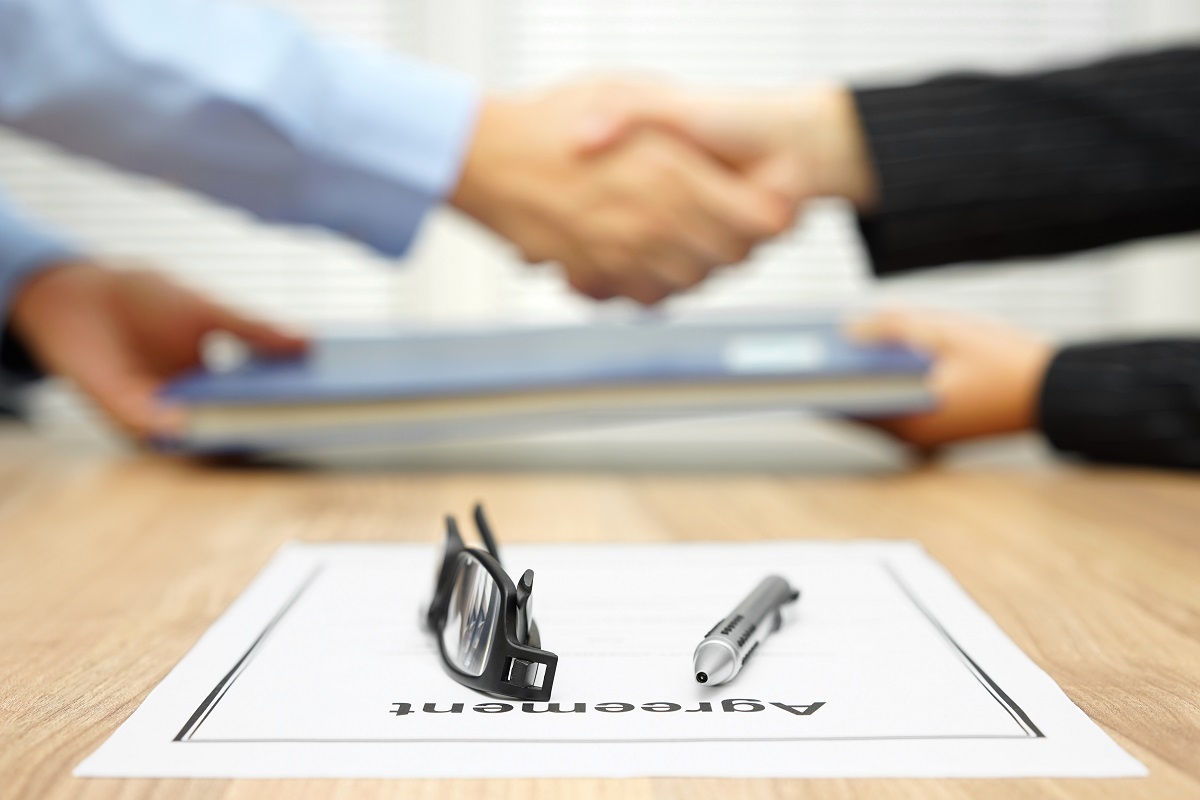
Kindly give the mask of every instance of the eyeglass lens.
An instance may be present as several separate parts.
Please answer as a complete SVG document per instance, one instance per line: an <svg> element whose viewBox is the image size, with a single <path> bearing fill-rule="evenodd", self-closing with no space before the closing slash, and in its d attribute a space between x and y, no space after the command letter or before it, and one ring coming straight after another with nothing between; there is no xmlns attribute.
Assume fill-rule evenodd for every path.
<svg viewBox="0 0 1200 800"><path fill-rule="evenodd" d="M472 554L466 553L460 560L454 577L445 624L441 633L445 655L458 670L473 677L482 675L489 658L495 630L502 613L500 590L488 570Z"/></svg>

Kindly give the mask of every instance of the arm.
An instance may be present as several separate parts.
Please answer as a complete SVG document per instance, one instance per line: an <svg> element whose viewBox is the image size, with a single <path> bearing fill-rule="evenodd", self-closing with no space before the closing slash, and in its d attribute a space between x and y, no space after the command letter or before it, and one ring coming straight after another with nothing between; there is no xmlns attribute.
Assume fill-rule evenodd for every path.
<svg viewBox="0 0 1200 800"><path fill-rule="evenodd" d="M1066 347L1056 355L1046 371L1039 397L1039 426L1056 449L1101 461L1200 469L1200 339L1102 343Z"/></svg>
<svg viewBox="0 0 1200 800"><path fill-rule="evenodd" d="M479 101L475 90L456 76L420 63L318 39L277 11L227 0L0 0L0 122L127 169L159 176L249 210L267 221L319 225L358 239L389 256L403 253L428 207L445 198L516 245L529 261L560 261L572 285L594 297L625 295L649 304L693 285L718 266L744 259L755 242L786 229L796 208L769 188L752 184L716 160L667 136L647 136L603 159L581 159L573 148L573 132L583 119L625 91L622 83L583 83L529 97Z"/></svg>
<svg viewBox="0 0 1200 800"><path fill-rule="evenodd" d="M150 272L110 269L80 257L69 243L10 210L0 198L0 394L40 376L43 370L61 374L83 389L119 426L136 435L168 435L183 423L178 410L164 407L156 397L163 382L199 365L202 339L213 331L227 331L267 354L292 355L304 350L305 340L236 313Z"/></svg>
<svg viewBox="0 0 1200 800"><path fill-rule="evenodd" d="M910 86L854 90L839 85L811 87L800 91L710 93L660 86L632 95L579 135L581 150L598 153L643 126L660 127L685 137L749 174L765 175L796 203L823 196L846 198L860 211L860 225L875 271L881 275L954 262L1059 253L1200 228L1200 47L1112 59L1087 67L1021 76L956 75Z"/></svg>
<svg viewBox="0 0 1200 800"><path fill-rule="evenodd" d="M157 274L145 270L115 269L81 258L47 264L23 282L13 297L9 326L39 368L66 377L87 394L115 423L136 436L171 436L185 423L181 410L168 405L157 396L164 382L201 365L202 342L216 330L230 333L266 355L293 356L305 350L305 340L259 321L243 316Z"/></svg>
<svg viewBox="0 0 1200 800"><path fill-rule="evenodd" d="M322 226L359 239L389 256L404 252L425 212L453 188L476 115L477 91L457 76L409 60L318 39L284 15L267 8L215 0L0 0L0 123L127 169L166 178L272 221Z"/></svg>
<svg viewBox="0 0 1200 800"><path fill-rule="evenodd" d="M1200 470L1200 340L1158 340L1068 346L1056 352L1051 345L1023 331L986 320L944 312L882 311L856 324L850 331L863 341L900 343L930 353L934 363L930 383L939 405L931 412L870 422L924 451L959 441L1039 428L1056 450L1098 461Z"/></svg>
<svg viewBox="0 0 1200 800"><path fill-rule="evenodd" d="M906 87L855 90L854 96L877 182L877 202L863 213L859 221L876 273L883 274L960 261L1054 254L1200 228L1200 47L1113 59L1082 68L1011 77L956 75Z"/></svg>

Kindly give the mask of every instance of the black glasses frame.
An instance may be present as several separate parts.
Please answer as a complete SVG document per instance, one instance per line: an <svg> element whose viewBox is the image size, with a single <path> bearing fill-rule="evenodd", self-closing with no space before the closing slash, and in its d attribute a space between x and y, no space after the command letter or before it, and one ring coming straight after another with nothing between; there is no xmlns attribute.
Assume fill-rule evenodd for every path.
<svg viewBox="0 0 1200 800"><path fill-rule="evenodd" d="M458 682L473 689L496 696L537 702L550 700L558 658L555 654L540 648L540 634L529 612L534 574L532 570L526 570L516 585L501 564L497 546L481 505L476 504L473 514L475 524L486 549L465 547L454 516L446 516L446 539L444 556L437 575L433 598L424 620L426 629L436 636L444 668ZM471 675L458 669L447 654L443 634L455 579L463 559L474 557L487 571L499 590L503 619L494 628L488 660L479 676Z"/></svg>

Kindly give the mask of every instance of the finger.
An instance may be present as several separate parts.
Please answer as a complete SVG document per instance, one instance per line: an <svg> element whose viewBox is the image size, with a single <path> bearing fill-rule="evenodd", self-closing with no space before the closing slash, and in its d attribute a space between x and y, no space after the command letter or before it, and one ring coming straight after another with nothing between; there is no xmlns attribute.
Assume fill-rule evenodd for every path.
<svg viewBox="0 0 1200 800"><path fill-rule="evenodd" d="M701 210L713 224L708 230L718 232L727 240L746 245L782 233L790 226L795 214L794 206L775 192L757 186L730 170L696 153L681 170L682 180L690 191L697 209Z"/></svg>
<svg viewBox="0 0 1200 800"><path fill-rule="evenodd" d="M670 283L660 279L653 275L647 275L633 281L627 281L621 285L621 295L627 297L644 306L651 307L663 301L680 290Z"/></svg>
<svg viewBox="0 0 1200 800"><path fill-rule="evenodd" d="M79 375L76 380L79 385L114 423L127 432L138 438L160 437L171 438L181 434L186 424L186 415L182 409L162 400L158 395L163 383L154 377L134 372L116 371L106 373L90 372Z"/></svg>
<svg viewBox="0 0 1200 800"><path fill-rule="evenodd" d="M652 128L686 141L732 168L742 170L770 155L773 148L779 147L781 135L771 113L773 105L760 98L756 100L733 94L709 91L699 92L679 89L648 91L642 86L640 90L629 91L603 109L584 119L576 134L577 150L580 155L591 155L623 144L640 131ZM795 185L781 176L776 176L773 185L780 185L789 196L795 192Z"/></svg>
<svg viewBox="0 0 1200 800"><path fill-rule="evenodd" d="M553 262L560 268L567 283L575 292L598 301L608 300L621 294L615 279L625 268L632 269L633 260L623 259L608 267L601 265L591 252L587 251L555 228L539 225L524 232L518 244L522 257L530 265Z"/></svg>
<svg viewBox="0 0 1200 800"><path fill-rule="evenodd" d="M646 242L635 248L628 248L616 242L610 241L594 245L589 251L589 268L585 275L591 282L589 296L600 299L609 299L617 296L632 299L644 305L654 305L675 291L673 284L662 275L662 267L657 261L658 257Z"/></svg>
<svg viewBox="0 0 1200 800"><path fill-rule="evenodd" d="M618 296L630 298L645 305L653 305L675 292L694 284L695 279L686 267L680 267L680 273L675 274L676 265L668 261L673 254L671 246L658 251L651 241L644 241L633 247L622 244L613 237L601 240L589 247L586 259L587 270L576 270L581 274L572 280L573 285L593 297L603 293L603 300Z"/></svg>
<svg viewBox="0 0 1200 800"><path fill-rule="evenodd" d="M757 240L782 231L789 221L790 211L785 203L772 192L757 187L706 155L683 143L659 137L641 140L647 148L648 163L657 171L654 190L648 198L658 213L645 222L651 227L645 238L661 246L673 246L682 254L688 255L707 269L744 260Z"/></svg>
<svg viewBox="0 0 1200 800"><path fill-rule="evenodd" d="M225 331L238 337L255 349L267 354L280 356L299 355L308 348L308 339L300 334L285 331L281 327L245 316L219 305L211 304L209 310L212 320L211 325L213 329Z"/></svg>
<svg viewBox="0 0 1200 800"><path fill-rule="evenodd" d="M567 251L567 257L560 259L569 286L578 293L595 300L601 301L608 300L621 295L617 279L606 270L597 265L593 260L573 246L563 244Z"/></svg>
<svg viewBox="0 0 1200 800"><path fill-rule="evenodd" d="M767 158L742 173L752 184L776 194L791 211L793 224L804 202L812 197L811 183L801 160L784 156Z"/></svg>
<svg viewBox="0 0 1200 800"><path fill-rule="evenodd" d="M654 258L661 255L670 255L673 263L665 274L695 275L698 281L715 267L741 262L747 258L755 243L752 238L730 228L728 222L709 210L704 203L697 201L695 188L691 185L681 185L671 192L663 192L666 198L660 210L661 231L648 237L646 258Z"/></svg>
<svg viewBox="0 0 1200 800"><path fill-rule="evenodd" d="M616 273L601 271L595 277L596 285L601 286L602 297L594 293L588 293L593 297L599 299L609 299L615 297L625 297L647 306L655 305L665 299L678 290L672 282L662 276L660 264L647 260L634 271L623 271Z"/></svg>
<svg viewBox="0 0 1200 800"><path fill-rule="evenodd" d="M883 310L851 322L846 329L847 335L853 340L866 344L886 342L900 344L929 352L939 352L946 347L945 327L935 312L893 308Z"/></svg>
<svg viewBox="0 0 1200 800"><path fill-rule="evenodd" d="M922 414L883 418L858 418L858 422L880 430L928 455L946 443L947 437L937 413L924 413Z"/></svg>
<svg viewBox="0 0 1200 800"><path fill-rule="evenodd" d="M586 156L598 154L619 144L636 130L638 126L648 122L624 111L614 112L589 116L581 123L577 136L578 154Z"/></svg>
<svg viewBox="0 0 1200 800"><path fill-rule="evenodd" d="M653 91L642 88L632 88L623 93L621 99L584 118L579 127L576 136L577 152L582 155L594 155L619 145L643 128L654 127L665 129L681 135L687 135L687 123L683 107L677 100L677 92L660 90Z"/></svg>
<svg viewBox="0 0 1200 800"><path fill-rule="evenodd" d="M651 286L646 287L646 293L651 294L655 291L665 292L664 296L688 290L705 280L719 262L701 259L681 250L673 244L668 245L651 245L646 248L645 269L641 271Z"/></svg>
<svg viewBox="0 0 1200 800"><path fill-rule="evenodd" d="M672 286L656 274L659 252L652 247L656 238L648 235L638 235L630 245L621 244L622 237L614 232L627 229L627 213L609 213L595 217L596 229L603 232L586 245L557 232L540 234L526 244L555 255L572 289L592 299L601 301L621 297L631 298L642 304L653 305L672 293ZM658 234L670 240L671 232Z"/></svg>
<svg viewBox="0 0 1200 800"><path fill-rule="evenodd" d="M598 273L590 270L569 269L566 276L568 285L576 292L597 301L602 301L612 299L620 294L613 283Z"/></svg>
<svg viewBox="0 0 1200 800"><path fill-rule="evenodd" d="M754 239L730 228L726 221L700 205L690 204L678 211L678 234L682 243L697 263L703 266L701 278L716 267L744 262L749 257L756 243Z"/></svg>
<svg viewBox="0 0 1200 800"><path fill-rule="evenodd" d="M891 308L876 310L850 320L844 327L844 333L850 338L863 343L871 343L881 341L893 341L901 338L909 325L905 312L898 309Z"/></svg>

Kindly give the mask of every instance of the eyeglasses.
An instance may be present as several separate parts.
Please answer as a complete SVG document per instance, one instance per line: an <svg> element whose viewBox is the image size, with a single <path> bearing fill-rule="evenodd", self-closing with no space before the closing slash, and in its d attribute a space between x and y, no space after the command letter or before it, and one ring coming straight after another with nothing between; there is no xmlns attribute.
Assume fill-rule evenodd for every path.
<svg viewBox="0 0 1200 800"><path fill-rule="evenodd" d="M534 572L526 569L516 585L501 565L498 549L481 505L476 505L473 513L475 524L486 550L465 547L454 516L447 516L445 545L432 600L424 619L426 629L437 636L443 663L449 673L461 684L489 694L530 701L545 701L550 698L558 657L540 648L540 633L530 614Z"/></svg>

